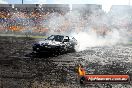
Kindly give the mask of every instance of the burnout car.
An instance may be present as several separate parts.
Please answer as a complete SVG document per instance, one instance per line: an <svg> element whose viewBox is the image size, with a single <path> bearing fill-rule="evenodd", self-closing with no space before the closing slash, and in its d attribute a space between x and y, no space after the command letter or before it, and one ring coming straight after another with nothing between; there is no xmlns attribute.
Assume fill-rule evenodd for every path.
<svg viewBox="0 0 132 88"><path fill-rule="evenodd" d="M71 51L75 51L75 48L77 44L77 40L73 37L66 36L62 35L52 35L47 38L34 44L33 47L33 52L40 53L40 52L43 53L41 52L47 53L45 52L52 53L61 53Z"/></svg>

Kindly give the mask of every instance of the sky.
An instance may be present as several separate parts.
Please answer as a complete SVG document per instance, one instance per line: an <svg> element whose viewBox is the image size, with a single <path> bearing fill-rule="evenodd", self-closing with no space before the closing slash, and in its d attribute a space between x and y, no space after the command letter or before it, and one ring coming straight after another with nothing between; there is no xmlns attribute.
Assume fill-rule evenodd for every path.
<svg viewBox="0 0 132 88"><path fill-rule="evenodd" d="M112 5L129 5L130 4L131 6L132 0L23 0L24 4L101 4L102 5L102 9L107 12L108 11L109 11ZM21 4L22 2L22 0L0 0L0 4Z"/></svg>

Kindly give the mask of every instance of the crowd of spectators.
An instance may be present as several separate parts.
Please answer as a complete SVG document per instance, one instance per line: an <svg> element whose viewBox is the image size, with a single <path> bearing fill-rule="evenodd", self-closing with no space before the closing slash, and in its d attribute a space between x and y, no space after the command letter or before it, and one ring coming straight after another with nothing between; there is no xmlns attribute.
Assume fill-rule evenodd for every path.
<svg viewBox="0 0 132 88"><path fill-rule="evenodd" d="M100 34L101 33L104 35L107 29L109 29L111 19L110 19L106 16L108 16L100 7L99 9L95 8L92 9L87 7L81 9L81 8L73 9L72 13L70 13L70 8L68 7L53 7L54 6L50 7L12 7L0 7L0 32L21 32L27 33L25 32L32 33L46 33L49 31L56 31L60 32L67 31L73 31L77 32L81 31L85 31L85 29L90 29L86 27L92 27L94 30L95 31ZM95 5L90 5L95 7L97 6ZM57 19L53 19L55 16ZM76 11L76 10L78 10L77 14ZM62 16L64 18L61 18ZM59 18L56 17L61 17ZM100 29L102 30L99 30Z"/></svg>
<svg viewBox="0 0 132 88"><path fill-rule="evenodd" d="M61 8L57 7L55 8L51 7L39 8L34 7L28 8L12 8L4 7L0 7L0 30L2 31L11 32L20 31L35 32L47 32L49 28L48 29L48 25L45 24L46 21L52 17L53 16L48 16L52 13L58 13L59 15L63 15L67 12L64 11L65 8Z"/></svg>

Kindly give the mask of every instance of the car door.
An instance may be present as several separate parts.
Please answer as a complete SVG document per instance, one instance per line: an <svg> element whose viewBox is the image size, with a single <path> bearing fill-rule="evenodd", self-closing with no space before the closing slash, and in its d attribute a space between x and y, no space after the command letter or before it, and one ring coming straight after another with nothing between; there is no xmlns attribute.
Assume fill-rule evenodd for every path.
<svg viewBox="0 0 132 88"><path fill-rule="evenodd" d="M71 42L68 41L70 41L69 36L65 36L64 38L64 42L67 49L69 49L71 46Z"/></svg>

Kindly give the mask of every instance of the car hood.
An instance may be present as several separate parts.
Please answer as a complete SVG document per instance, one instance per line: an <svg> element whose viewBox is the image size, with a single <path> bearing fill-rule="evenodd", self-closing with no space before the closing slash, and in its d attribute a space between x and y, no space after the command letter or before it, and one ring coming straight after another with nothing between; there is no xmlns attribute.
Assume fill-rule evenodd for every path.
<svg viewBox="0 0 132 88"><path fill-rule="evenodd" d="M57 45L62 43L60 42L49 40L45 40L43 41L42 41L37 42L41 45Z"/></svg>

